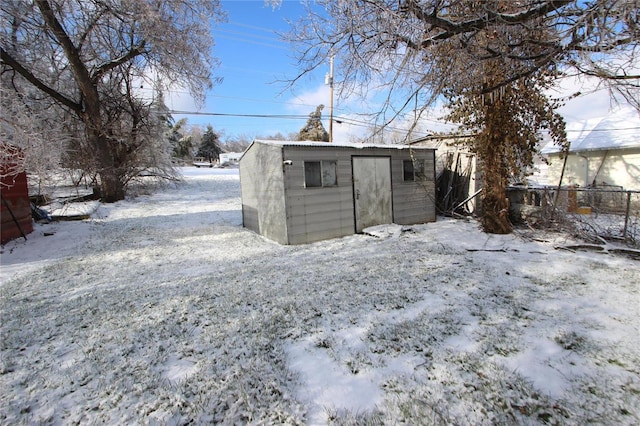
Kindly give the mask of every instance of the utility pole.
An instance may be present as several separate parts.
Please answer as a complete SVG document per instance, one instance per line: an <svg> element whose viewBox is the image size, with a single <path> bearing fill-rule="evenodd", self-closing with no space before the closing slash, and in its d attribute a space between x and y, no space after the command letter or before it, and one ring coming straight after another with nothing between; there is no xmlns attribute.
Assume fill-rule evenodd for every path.
<svg viewBox="0 0 640 426"><path fill-rule="evenodd" d="M329 114L329 143L333 142L333 114L334 92L333 84L334 80L334 55L332 52L330 59L330 69L329 73L325 77L325 84L329 85L330 91Z"/></svg>

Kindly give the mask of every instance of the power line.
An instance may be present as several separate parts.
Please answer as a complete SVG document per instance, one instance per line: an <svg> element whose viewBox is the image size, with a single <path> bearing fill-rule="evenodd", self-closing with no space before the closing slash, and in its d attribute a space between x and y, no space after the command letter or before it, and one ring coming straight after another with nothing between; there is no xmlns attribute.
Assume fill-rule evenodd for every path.
<svg viewBox="0 0 640 426"><path fill-rule="evenodd" d="M240 42L253 44L260 45L273 48L285 50L288 50L288 47L285 46L272 44L264 42L247 39L246 39L224 35L217 35L216 37Z"/></svg>
<svg viewBox="0 0 640 426"><path fill-rule="evenodd" d="M254 38L268 41L270 42L284 44L281 38L262 35L241 31L237 31L229 29L225 29L219 28L221 29L214 29L212 33L224 33L241 36L243 37Z"/></svg>
<svg viewBox="0 0 640 426"><path fill-rule="evenodd" d="M627 128L621 128L599 129L594 129L590 130L584 129L570 130L566 130L567 133L571 132L574 133L583 133L600 132L617 131L638 130L640 130L640 127L629 127Z"/></svg>
<svg viewBox="0 0 640 426"><path fill-rule="evenodd" d="M286 119L305 119L309 117L309 115L282 114L283 115L275 114L246 114L226 113L206 112L186 111L170 110L169 113L174 114L188 115L207 116L237 117L244 118L263 118Z"/></svg>
<svg viewBox="0 0 640 426"><path fill-rule="evenodd" d="M228 24L243 27L271 33L276 34L276 32L271 28L256 26L235 21L229 21Z"/></svg>
<svg viewBox="0 0 640 426"><path fill-rule="evenodd" d="M318 106L316 105L293 102L289 102L270 100L253 98L249 98L230 96L210 94L208 97L245 101L260 103L266 103L286 105L297 106L302 106L315 108Z"/></svg>
<svg viewBox="0 0 640 426"><path fill-rule="evenodd" d="M203 116L222 117L251 118L282 119L289 120L297 120L308 119L310 115L290 114L249 114L227 113L205 112L189 111L169 110L168 112L172 114L189 115ZM377 127L375 124L346 117L334 116L333 121L338 124L345 124L358 127L369 128ZM384 130L395 131L406 131L406 129L390 126L384 126ZM414 131L414 133L423 133L426 135L430 135L431 133L427 131Z"/></svg>
<svg viewBox="0 0 640 426"><path fill-rule="evenodd" d="M286 50L289 48L288 43L284 42L281 38L263 35L250 32L233 30L234 29L220 28L216 28L212 31L216 38L221 38L248 43ZM240 24L236 23L235 25L242 26L253 29L270 32L275 35L278 35L272 30L268 30L263 28Z"/></svg>
<svg viewBox="0 0 640 426"><path fill-rule="evenodd" d="M286 120L301 120L310 118L308 114L251 114L207 112L189 111L170 110L169 113L173 114L201 116L224 117L249 118L277 119ZM377 127L376 124L348 117L334 116L333 121L338 124L345 124L358 127ZM640 130L640 127L632 127L628 128L595 129L596 132L611 131ZM383 129L393 131L406 131L407 129L386 125ZM413 131L416 133L423 133L427 135L432 134L428 131ZM573 131L569 130L566 132L582 132L577 130ZM447 124L444 123L431 120L439 124Z"/></svg>

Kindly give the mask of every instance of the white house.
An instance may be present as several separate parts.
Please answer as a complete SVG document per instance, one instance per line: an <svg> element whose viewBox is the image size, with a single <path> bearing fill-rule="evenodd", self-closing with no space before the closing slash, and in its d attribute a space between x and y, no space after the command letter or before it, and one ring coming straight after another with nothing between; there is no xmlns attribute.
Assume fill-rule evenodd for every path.
<svg viewBox="0 0 640 426"><path fill-rule="evenodd" d="M476 155L469 150L467 143L475 136L471 135L434 135L414 140L409 145L436 149L435 168L437 179L436 186L438 206L440 211L447 212L456 210L471 213L475 213L480 206L480 197L477 197L482 187L482 176Z"/></svg>
<svg viewBox="0 0 640 426"><path fill-rule="evenodd" d="M242 156L244 154L241 152L227 152L219 154L220 165L221 164L233 162L238 162Z"/></svg>
<svg viewBox="0 0 640 426"><path fill-rule="evenodd" d="M640 190L640 115L638 111L629 107L614 110L596 124L577 131L568 130L568 137L571 143L562 180L562 185L576 185L580 187L601 186L616 186L628 190ZM542 154L549 159L548 176L549 185L558 185L564 162L564 157L559 147L550 143L542 149Z"/></svg>

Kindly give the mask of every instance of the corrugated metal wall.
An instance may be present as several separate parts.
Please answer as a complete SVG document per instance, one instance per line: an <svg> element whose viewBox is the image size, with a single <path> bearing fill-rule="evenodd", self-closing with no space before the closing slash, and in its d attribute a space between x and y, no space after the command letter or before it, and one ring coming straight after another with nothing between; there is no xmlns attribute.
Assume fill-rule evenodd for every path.
<svg viewBox="0 0 640 426"><path fill-rule="evenodd" d="M282 152L282 147L258 143L254 143L247 149L240 162L240 173L242 200L242 209L244 226L266 237L283 244L288 244L285 216Z"/></svg>
<svg viewBox="0 0 640 426"><path fill-rule="evenodd" d="M0 173L2 177L0 185L1 198L0 219L0 238L2 244L14 239L33 232L33 224L28 189L26 172L22 172L6 176L11 168L12 165L2 164Z"/></svg>
<svg viewBox="0 0 640 426"><path fill-rule="evenodd" d="M392 160L392 186L394 213L394 223L404 225L432 222L436 220L435 197L435 151L429 150L415 150L411 153L415 159L424 161L425 175L425 179L412 182L405 182L403 178L403 160L407 160L411 158L409 151L401 151L394 153Z"/></svg>
<svg viewBox="0 0 640 426"><path fill-rule="evenodd" d="M354 234L354 212L351 173L351 151L339 148L332 148L329 144L327 148L320 147L286 146L284 152L284 158L293 162L285 170L286 210L290 244L305 243ZM305 188L304 161L337 161L337 187Z"/></svg>

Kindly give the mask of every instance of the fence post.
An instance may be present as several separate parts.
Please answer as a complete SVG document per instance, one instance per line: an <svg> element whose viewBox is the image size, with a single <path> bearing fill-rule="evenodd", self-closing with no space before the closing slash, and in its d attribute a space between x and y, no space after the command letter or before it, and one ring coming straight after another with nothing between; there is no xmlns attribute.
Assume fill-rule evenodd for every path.
<svg viewBox="0 0 640 426"><path fill-rule="evenodd" d="M631 193L631 191L627 191L627 201L625 219L625 223L623 233L623 239L626 240L627 236L628 224L630 213Z"/></svg>
<svg viewBox="0 0 640 426"><path fill-rule="evenodd" d="M568 204L567 211L570 213L576 213L578 210L578 203L576 187L575 185L571 185L569 188L568 195ZM557 199L556 197L556 201L557 203Z"/></svg>

